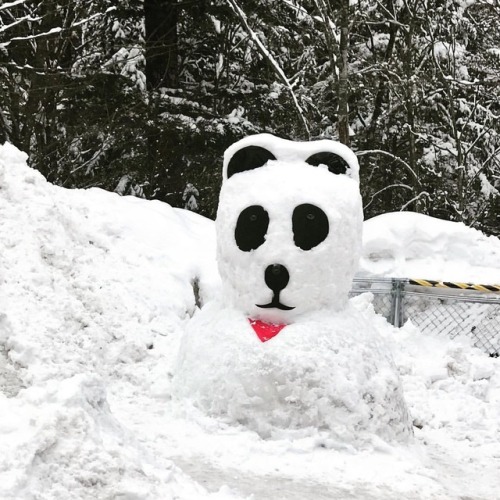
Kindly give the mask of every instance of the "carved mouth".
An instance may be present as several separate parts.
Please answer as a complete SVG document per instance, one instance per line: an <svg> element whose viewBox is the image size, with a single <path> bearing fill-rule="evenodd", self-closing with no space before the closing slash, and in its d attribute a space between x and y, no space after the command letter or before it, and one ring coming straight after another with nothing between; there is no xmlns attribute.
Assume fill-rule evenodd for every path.
<svg viewBox="0 0 500 500"><path fill-rule="evenodd" d="M276 308L282 310L291 310L295 308L295 307L288 306L281 303L279 299L279 293L277 294L275 293L270 303L262 305L256 304L257 307L264 308Z"/></svg>

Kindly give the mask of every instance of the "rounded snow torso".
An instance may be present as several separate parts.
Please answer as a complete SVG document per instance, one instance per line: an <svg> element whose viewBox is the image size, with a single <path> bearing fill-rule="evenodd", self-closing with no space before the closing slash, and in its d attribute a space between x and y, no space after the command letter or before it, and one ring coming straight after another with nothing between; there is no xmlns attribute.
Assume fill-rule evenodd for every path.
<svg viewBox="0 0 500 500"><path fill-rule="evenodd" d="M186 398L209 415L222 418L228 423L241 424L267 438L284 432L325 431L333 439L352 444L368 442L375 435L389 441L405 441L412 433L398 375L389 350L370 323L370 318L349 306L343 311L330 313L323 311L307 315L299 322L286 326L276 336L263 343L242 313L219 302L209 304L189 322L182 344L173 381L174 394L178 397Z"/></svg>

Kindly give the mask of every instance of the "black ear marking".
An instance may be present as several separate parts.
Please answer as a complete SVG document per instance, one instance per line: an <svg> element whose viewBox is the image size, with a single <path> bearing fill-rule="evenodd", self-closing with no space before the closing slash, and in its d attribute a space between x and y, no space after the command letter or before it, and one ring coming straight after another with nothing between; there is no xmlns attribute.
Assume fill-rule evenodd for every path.
<svg viewBox="0 0 500 500"><path fill-rule="evenodd" d="M268 160L276 160L275 156L265 148L258 146L252 146L243 147L234 154L229 162L227 169L227 178L228 178L237 173L258 168L266 164Z"/></svg>
<svg viewBox="0 0 500 500"><path fill-rule="evenodd" d="M327 166L329 171L334 174L345 174L349 166L345 159L339 155L335 153L331 152L321 152L312 155L305 161L309 164L313 166L318 166L322 164Z"/></svg>

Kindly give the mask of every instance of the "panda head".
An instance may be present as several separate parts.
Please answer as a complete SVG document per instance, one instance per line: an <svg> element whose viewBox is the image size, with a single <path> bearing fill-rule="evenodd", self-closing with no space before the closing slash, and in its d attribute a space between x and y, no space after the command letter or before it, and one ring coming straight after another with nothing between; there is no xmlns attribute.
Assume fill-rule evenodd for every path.
<svg viewBox="0 0 500 500"><path fill-rule="evenodd" d="M244 138L233 145L224 154L223 180L216 222L217 240L217 258L226 300L249 317L273 323L291 323L304 314L321 309L338 310L345 306L352 279L357 266L361 242L362 208L358 179L359 167L355 154L347 147L334 141L324 140L301 143L277 138L267 133Z"/></svg>

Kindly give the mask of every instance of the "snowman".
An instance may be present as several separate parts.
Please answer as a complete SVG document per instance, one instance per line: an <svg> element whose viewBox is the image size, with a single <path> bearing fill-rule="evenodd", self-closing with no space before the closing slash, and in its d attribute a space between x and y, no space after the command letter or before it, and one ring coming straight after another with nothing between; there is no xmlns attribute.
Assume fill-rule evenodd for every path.
<svg viewBox="0 0 500 500"><path fill-rule="evenodd" d="M359 167L356 156L348 147L333 141L292 142L265 133L241 139L224 153L223 180L216 222L217 258L222 285L220 298L204 306L189 322L183 337L173 377L173 395L187 401L205 413L231 424L243 425L267 439L289 433L302 436L320 432L335 440L350 444L371 441L375 436L390 441L405 441L412 432L399 378L389 350L372 325L373 319L369 312L357 310L347 300L360 252L363 215L359 184Z"/></svg>

